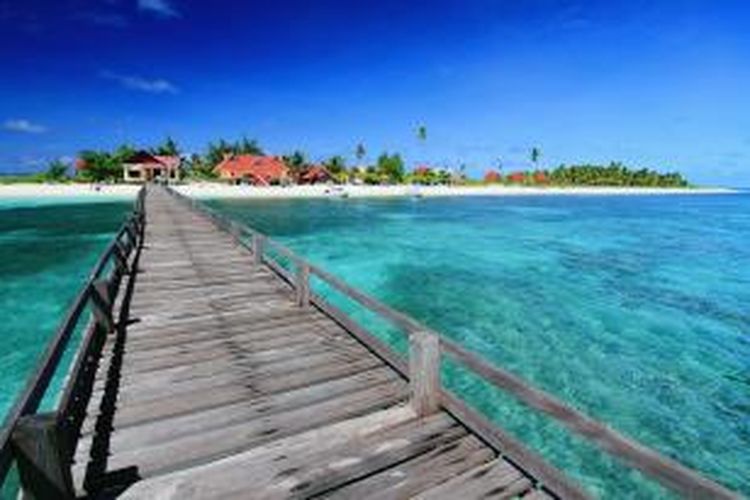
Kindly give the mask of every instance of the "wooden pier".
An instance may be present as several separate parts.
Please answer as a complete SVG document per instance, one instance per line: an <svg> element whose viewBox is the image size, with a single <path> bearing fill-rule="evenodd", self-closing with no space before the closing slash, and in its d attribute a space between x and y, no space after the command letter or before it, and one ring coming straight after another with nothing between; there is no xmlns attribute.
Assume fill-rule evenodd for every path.
<svg viewBox="0 0 750 500"><path fill-rule="evenodd" d="M603 426L432 332L412 320L308 263L265 236L211 213L204 207L162 187L151 187L140 198L135 215L121 231L88 283L42 361L41 368L10 415L0 442L0 480L11 461L17 461L23 490L34 498L282 498L330 497L335 498L587 498L587 492L440 386L440 354L448 355L500 387L688 497L734 498L733 492ZM312 292L309 277L315 276L409 333L409 358L402 358L340 310ZM37 409L72 329L85 317L85 306L93 313L55 413L39 414ZM284 257L292 268L269 257L269 251Z"/></svg>

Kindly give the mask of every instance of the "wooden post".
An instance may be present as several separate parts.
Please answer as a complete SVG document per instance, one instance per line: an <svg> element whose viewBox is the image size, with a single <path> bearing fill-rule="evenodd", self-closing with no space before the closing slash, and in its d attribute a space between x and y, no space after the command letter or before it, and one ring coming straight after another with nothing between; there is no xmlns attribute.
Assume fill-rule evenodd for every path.
<svg viewBox="0 0 750 500"><path fill-rule="evenodd" d="M239 242L241 238L242 233L240 225L233 221L229 221L229 231L233 238Z"/></svg>
<svg viewBox="0 0 750 500"><path fill-rule="evenodd" d="M121 274L130 274L130 267L128 261L128 256L131 250L127 248L118 240L116 240L114 248L114 253L116 261L116 265L120 270Z"/></svg>
<svg viewBox="0 0 750 500"><path fill-rule="evenodd" d="M93 314L98 325L99 325L108 332L114 331L114 321L112 315L112 300L110 295L109 280L97 280L92 285L91 293Z"/></svg>
<svg viewBox="0 0 750 500"><path fill-rule="evenodd" d="M137 225L138 225L137 219L137 215L138 214L134 213L132 218L126 223L125 228L127 233L131 248L136 246L136 239L138 231Z"/></svg>
<svg viewBox="0 0 750 500"><path fill-rule="evenodd" d="M264 238L261 234L254 233L252 239L252 245L254 261L255 265L261 265L263 261Z"/></svg>
<svg viewBox="0 0 750 500"><path fill-rule="evenodd" d="M297 262L297 268L296 283L295 283L297 306L301 307L308 307L310 299L309 274L309 265L304 262Z"/></svg>
<svg viewBox="0 0 750 500"><path fill-rule="evenodd" d="M440 357L439 338L435 335L422 331L416 331L410 334L409 369L409 375L411 394L411 405L419 417L427 416L437 411L439 407L440 381Z"/></svg>
<svg viewBox="0 0 750 500"><path fill-rule="evenodd" d="M18 467L21 484L25 499L74 499L71 473L71 465L66 458L69 454L64 449L64 440L57 421L57 413L47 413L23 417L17 422L12 435L12 444Z"/></svg>

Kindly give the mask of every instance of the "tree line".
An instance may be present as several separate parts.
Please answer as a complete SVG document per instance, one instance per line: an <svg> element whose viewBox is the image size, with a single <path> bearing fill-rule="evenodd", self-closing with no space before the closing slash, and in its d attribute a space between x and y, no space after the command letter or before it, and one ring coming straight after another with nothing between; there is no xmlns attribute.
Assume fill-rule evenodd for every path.
<svg viewBox="0 0 750 500"><path fill-rule="evenodd" d="M549 172L549 178L551 183L562 185L611 186L633 187L637 186L650 187L686 187L690 184L680 173L676 172L661 173L655 170L645 168L635 169L629 168L618 162L613 162L606 166L586 164L580 165L561 166Z"/></svg>
<svg viewBox="0 0 750 500"><path fill-rule="evenodd" d="M689 183L680 173L676 172L661 173L655 170L646 168L630 168L618 162L612 162L607 165L584 164L576 165L562 165L551 170L538 170L515 171L505 175L495 172L488 173L485 177L485 181L493 183L535 185L578 186L648 187L688 187Z"/></svg>
<svg viewBox="0 0 750 500"><path fill-rule="evenodd" d="M367 154L364 144L359 143L353 153L359 165L350 167L343 155L334 155L320 162L337 182L349 182L358 179L365 183L377 184L386 183L402 183L407 175L403 159L399 154L381 153L373 165L367 165L363 163ZM236 142L223 139L208 144L204 153L194 153L185 157L183 163L183 176L194 179L209 180L218 178L214 168L229 155L262 155L266 154L258 142L244 137ZM119 181L122 177L122 163L135 153L136 149L129 145L123 145L111 151L95 150L80 151L78 163L85 167L77 169L77 175L81 180L94 182ZM280 157L294 177L315 164L311 161L306 153L300 150L295 150ZM167 138L162 144L147 151L157 155L181 156L181 150L173 139Z"/></svg>
<svg viewBox="0 0 750 500"><path fill-rule="evenodd" d="M616 161L606 165L584 164L563 165L550 170L540 168L541 149L533 146L528 153L533 169L502 173L502 162L498 160L497 169L488 173L484 178L485 183L548 185L684 187L689 185L686 179L678 172L662 173L648 168L632 169ZM354 182L369 184L391 184L408 183L429 185L469 182L465 173L465 164L455 170L420 167L408 173L404 161L400 153L384 152L377 156L374 162L367 162L367 148L360 142L353 150L354 164L349 166L343 155L335 155L316 163L326 168L335 182L343 183ZM258 141L244 137L235 141L221 139L209 143L204 152L185 155L175 140L168 136L162 143L146 150L152 154L183 157L181 177L190 179L209 180L218 178L214 168L229 155L262 155L267 154ZM74 179L89 182L118 182L122 180L122 164L138 151L134 146L124 144L110 151L102 150L84 150L79 153ZM301 173L314 164L303 150L295 150L280 157L289 169L292 177L297 178ZM63 181L69 179L67 167L58 160L50 164L46 172L36 174L35 179L42 181ZM416 130L416 138L423 145L427 138L427 129L421 124Z"/></svg>

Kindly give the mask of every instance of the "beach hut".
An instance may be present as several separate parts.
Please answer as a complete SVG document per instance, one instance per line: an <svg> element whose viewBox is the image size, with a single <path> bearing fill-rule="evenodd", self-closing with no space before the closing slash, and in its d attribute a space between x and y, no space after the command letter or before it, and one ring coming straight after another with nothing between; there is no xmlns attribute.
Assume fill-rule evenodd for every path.
<svg viewBox="0 0 750 500"><path fill-rule="evenodd" d="M303 170L299 176L298 181L299 184L316 184L329 182L333 180L333 176L325 167L318 165L312 165Z"/></svg>
<svg viewBox="0 0 750 500"><path fill-rule="evenodd" d="M146 151L138 151L123 161L122 165L123 171L123 178L125 182L145 182L157 180L177 180L179 177L179 172L181 161L180 156L156 155Z"/></svg>
<svg viewBox="0 0 750 500"><path fill-rule="evenodd" d="M502 176L499 172L492 170L490 170L485 173L484 178L483 178L485 183L498 183L502 181Z"/></svg>
<svg viewBox="0 0 750 500"><path fill-rule="evenodd" d="M533 180L535 184L547 184L549 183L549 179L547 173L544 171L535 171L533 174Z"/></svg>
<svg viewBox="0 0 750 500"><path fill-rule="evenodd" d="M222 161L214 168L214 172L223 180L236 184L247 183L262 186L284 184L290 181L289 169L280 158L273 156L251 155L226 155Z"/></svg>
<svg viewBox="0 0 750 500"><path fill-rule="evenodd" d="M512 183L523 183L525 182L527 178L527 174L524 172L520 171L516 171L508 175L508 180Z"/></svg>

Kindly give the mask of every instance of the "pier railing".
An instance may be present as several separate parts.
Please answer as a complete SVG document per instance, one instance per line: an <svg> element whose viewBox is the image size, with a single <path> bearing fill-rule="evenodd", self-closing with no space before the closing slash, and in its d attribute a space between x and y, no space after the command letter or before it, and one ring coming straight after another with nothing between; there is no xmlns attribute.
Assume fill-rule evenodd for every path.
<svg viewBox="0 0 750 500"><path fill-rule="evenodd" d="M527 406L547 416L605 452L687 498L736 499L738 495L718 483L597 421L546 392L531 385L517 376L497 366L396 310L307 261L282 244L255 230L233 220L193 198L187 197L169 186L168 191L175 197L207 216L220 228L230 233L236 241L250 251L256 265L265 264L291 286L299 307L313 306L322 311L359 339L362 343L410 382L412 404L417 414L426 415L442 407L482 438L501 455L518 464L540 482L540 486L564 498L588 498L587 493L537 454L467 404L456 394L444 387L440 380L441 355L444 355ZM313 275L323 282L406 333L409 339L408 361L338 307L311 290L310 279Z"/></svg>
<svg viewBox="0 0 750 500"><path fill-rule="evenodd" d="M143 238L145 221L145 190L141 189L136 198L132 213L121 226L96 263L58 328L42 354L24 389L8 413L0 430L0 493L15 459L22 485L34 485L35 498L70 498L73 491L70 469L76 445L89 401L100 354L108 334L116 330L119 323L113 315L123 277L133 273ZM47 394L56 376L60 376L61 362L73 336L82 330L82 336L59 393ZM55 401L53 411L39 413L40 406L50 398Z"/></svg>

